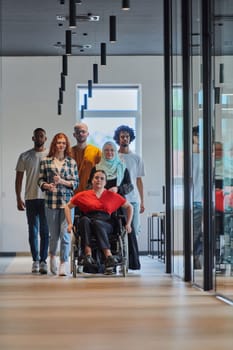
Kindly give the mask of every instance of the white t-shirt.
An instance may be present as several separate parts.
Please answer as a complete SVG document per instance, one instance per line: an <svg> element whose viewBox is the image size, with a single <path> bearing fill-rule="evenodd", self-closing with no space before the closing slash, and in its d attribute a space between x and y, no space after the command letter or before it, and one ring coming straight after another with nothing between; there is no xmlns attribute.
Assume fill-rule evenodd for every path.
<svg viewBox="0 0 233 350"><path fill-rule="evenodd" d="M129 202L140 202L140 198L138 190L136 181L138 177L140 177L145 176L144 165L144 164L140 156L130 151L129 153L119 153L119 155L120 159L124 162L130 174L131 181L134 187L133 191L132 191L128 194L125 196Z"/></svg>
<svg viewBox="0 0 233 350"><path fill-rule="evenodd" d="M37 152L33 149L29 149L31 150L26 151L19 156L16 167L16 171L23 172L25 171L26 173L25 196L25 200L42 199L44 199L44 194L41 190L37 183L39 174L40 167L40 163L41 159L45 157L47 154L47 150L41 152Z"/></svg>

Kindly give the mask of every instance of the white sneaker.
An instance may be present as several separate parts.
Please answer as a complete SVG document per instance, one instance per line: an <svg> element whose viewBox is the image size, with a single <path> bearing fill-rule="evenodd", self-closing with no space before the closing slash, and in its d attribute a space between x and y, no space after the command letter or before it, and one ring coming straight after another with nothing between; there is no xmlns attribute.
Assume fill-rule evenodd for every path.
<svg viewBox="0 0 233 350"><path fill-rule="evenodd" d="M47 266L46 262L43 262L43 260L40 264L39 272L42 274L47 274Z"/></svg>
<svg viewBox="0 0 233 350"><path fill-rule="evenodd" d="M64 262L62 263L60 263L59 270L59 276L67 276L66 267L66 263Z"/></svg>
<svg viewBox="0 0 233 350"><path fill-rule="evenodd" d="M39 261L33 261L32 268L32 273L38 273L39 271Z"/></svg>
<svg viewBox="0 0 233 350"><path fill-rule="evenodd" d="M56 275L57 273L57 266L56 257L54 256L50 256L50 270L52 274Z"/></svg>

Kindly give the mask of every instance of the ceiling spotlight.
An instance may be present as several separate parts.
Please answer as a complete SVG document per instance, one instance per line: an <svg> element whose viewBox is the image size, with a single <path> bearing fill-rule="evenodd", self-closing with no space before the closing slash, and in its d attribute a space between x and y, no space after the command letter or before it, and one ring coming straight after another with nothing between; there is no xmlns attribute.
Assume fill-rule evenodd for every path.
<svg viewBox="0 0 233 350"><path fill-rule="evenodd" d="M130 8L130 0L122 0L122 10L129 10Z"/></svg>
<svg viewBox="0 0 233 350"><path fill-rule="evenodd" d="M76 15L76 20L82 22L96 22L100 20L100 16L96 15L89 14L85 15ZM69 17L68 17L64 15L56 15L56 20L60 22L66 22L64 21L69 20Z"/></svg>
<svg viewBox="0 0 233 350"><path fill-rule="evenodd" d="M92 45L88 44L81 45L75 44L70 45L73 47L71 48L86 49L91 49L92 47ZM56 44L53 45L58 48L63 48L63 50L66 46L67 45L61 44L56 43Z"/></svg>

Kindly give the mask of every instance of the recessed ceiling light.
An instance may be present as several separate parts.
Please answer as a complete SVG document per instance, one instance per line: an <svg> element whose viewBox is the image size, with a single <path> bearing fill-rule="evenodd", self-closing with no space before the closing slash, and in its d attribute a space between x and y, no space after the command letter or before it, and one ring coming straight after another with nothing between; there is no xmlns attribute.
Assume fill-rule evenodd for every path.
<svg viewBox="0 0 233 350"><path fill-rule="evenodd" d="M75 48L87 49L91 49L92 47L92 45L90 44L80 45L72 44L72 48L76 49ZM63 49L65 48L65 44L63 44L59 42L57 42L57 43L53 45L58 48L63 48Z"/></svg>
<svg viewBox="0 0 233 350"><path fill-rule="evenodd" d="M100 20L100 16L96 15L88 14L86 15L77 15L76 18L77 21L91 21L96 22ZM68 17L64 15L56 15L56 17L57 21L61 21L63 22L70 19L68 18L70 17Z"/></svg>

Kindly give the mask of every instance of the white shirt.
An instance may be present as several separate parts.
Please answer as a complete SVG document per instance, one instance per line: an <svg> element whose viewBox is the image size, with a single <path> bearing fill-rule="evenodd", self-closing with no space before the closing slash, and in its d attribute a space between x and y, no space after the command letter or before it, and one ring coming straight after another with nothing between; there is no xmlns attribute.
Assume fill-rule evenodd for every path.
<svg viewBox="0 0 233 350"><path fill-rule="evenodd" d="M42 199L44 199L44 193L43 193L38 185L38 179L40 167L40 163L41 159L45 157L47 154L47 150L41 152L37 152L33 149L29 149L31 150L26 151L19 156L18 161L16 167L16 171L23 172L25 171L26 173L25 196L25 200Z"/></svg>
<svg viewBox="0 0 233 350"><path fill-rule="evenodd" d="M145 176L144 165L144 164L140 156L130 151L129 153L119 153L119 155L120 159L124 162L130 174L131 181L134 187L134 188L130 193L125 196L128 201L131 202L140 202L140 196L138 190L136 181L138 177L140 177Z"/></svg>

